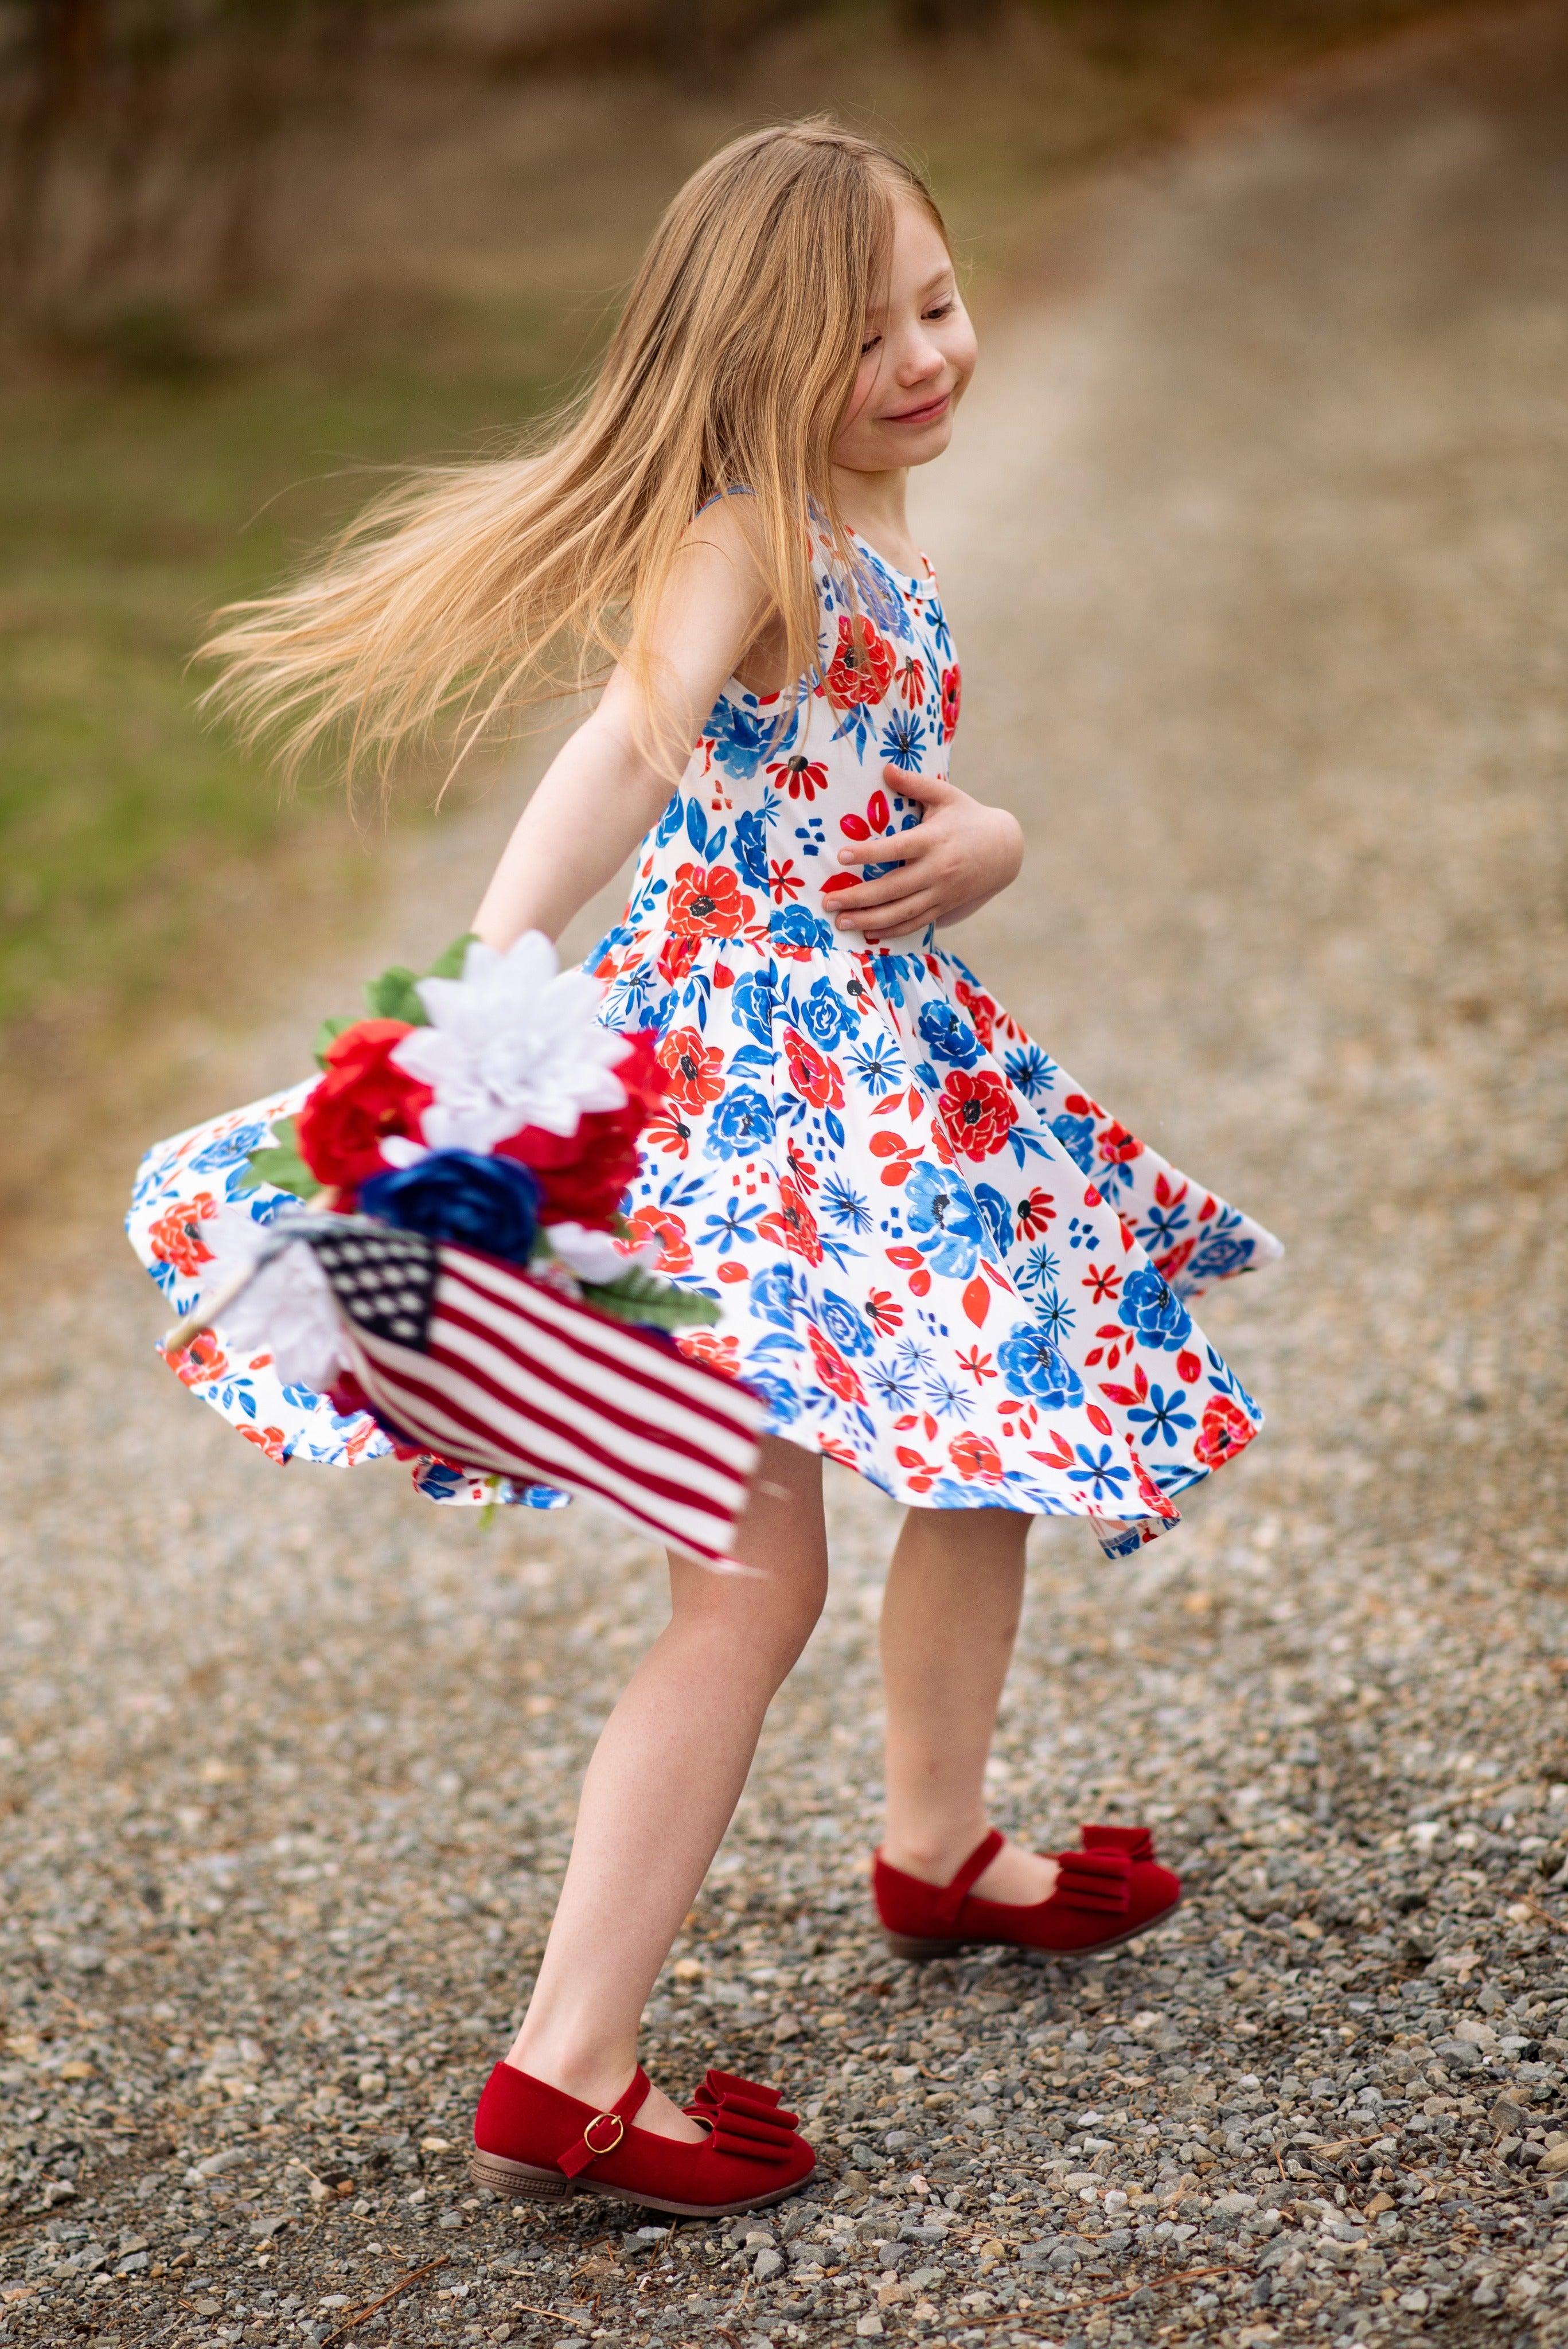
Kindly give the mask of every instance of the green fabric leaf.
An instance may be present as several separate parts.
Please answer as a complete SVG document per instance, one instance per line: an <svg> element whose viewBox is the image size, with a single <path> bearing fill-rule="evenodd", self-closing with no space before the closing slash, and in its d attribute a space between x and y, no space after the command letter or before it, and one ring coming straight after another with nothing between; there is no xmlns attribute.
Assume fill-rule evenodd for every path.
<svg viewBox="0 0 1568 2349"><path fill-rule="evenodd" d="M718 1304L702 1294L678 1288L634 1266L612 1282L601 1285L583 1283L582 1299L616 1319L633 1324L642 1323L664 1329L712 1324L721 1317Z"/></svg>
<svg viewBox="0 0 1568 2349"><path fill-rule="evenodd" d="M403 1021L413 1026L429 1024L427 1016L415 991L419 976L406 967L393 967L365 984L363 993L370 1016Z"/></svg>
<svg viewBox="0 0 1568 2349"><path fill-rule="evenodd" d="M318 1028L315 1042L314 1054L318 1066L325 1071L328 1047L337 1037L357 1023L348 1017L332 1016L323 1020Z"/></svg>
<svg viewBox="0 0 1568 2349"><path fill-rule="evenodd" d="M461 978L468 947L476 941L475 933L466 933L448 946L423 976L440 978Z"/></svg>
<svg viewBox="0 0 1568 2349"><path fill-rule="evenodd" d="M292 1117L280 1121L273 1130L271 1142L250 1154L246 1163L246 1172L235 1187L243 1195L267 1184L307 1202L325 1188L301 1157L296 1136L296 1120Z"/></svg>

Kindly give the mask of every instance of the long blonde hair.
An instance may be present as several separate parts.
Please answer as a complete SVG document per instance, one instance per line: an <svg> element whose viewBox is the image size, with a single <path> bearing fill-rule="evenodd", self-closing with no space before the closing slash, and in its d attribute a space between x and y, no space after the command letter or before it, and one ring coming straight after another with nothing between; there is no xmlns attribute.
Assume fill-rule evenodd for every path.
<svg viewBox="0 0 1568 2349"><path fill-rule="evenodd" d="M346 735L348 773L370 751L383 773L397 745L457 719L458 756L495 719L532 701L581 688L627 658L647 698L651 673L639 642L693 518L711 499L743 487L759 567L783 632L786 675L802 679L816 667L818 619L812 574L813 521L851 582L857 561L834 498L830 458L856 380L868 316L887 275L895 199L913 199L946 237L935 201L917 171L889 150L821 119L768 129L729 143L684 184L657 228L595 382L532 441L508 459L424 469L375 503L346 531L319 573L282 592L229 608L203 651L223 667L207 698L230 709L251 741L276 726L289 771L327 735Z"/></svg>

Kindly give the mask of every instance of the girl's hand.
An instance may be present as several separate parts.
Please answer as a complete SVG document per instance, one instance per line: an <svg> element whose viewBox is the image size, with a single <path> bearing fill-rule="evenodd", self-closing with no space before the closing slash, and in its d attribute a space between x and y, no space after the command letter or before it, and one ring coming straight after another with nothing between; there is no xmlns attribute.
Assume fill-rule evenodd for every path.
<svg viewBox="0 0 1568 2349"><path fill-rule="evenodd" d="M864 931L867 937L893 937L932 925L951 924L965 918L1013 881L1022 866L1024 842L1017 820L1004 810L985 806L947 781L911 774L888 762L882 771L888 790L922 804L926 812L919 826L864 847L846 847L838 854L841 866L884 863L896 854L901 861L898 869L832 895L832 913L836 928Z"/></svg>

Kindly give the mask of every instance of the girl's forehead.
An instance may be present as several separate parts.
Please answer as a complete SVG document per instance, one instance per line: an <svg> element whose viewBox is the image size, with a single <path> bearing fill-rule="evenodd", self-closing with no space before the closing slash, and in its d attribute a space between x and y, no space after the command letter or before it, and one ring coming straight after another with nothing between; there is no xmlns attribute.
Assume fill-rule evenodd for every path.
<svg viewBox="0 0 1568 2349"><path fill-rule="evenodd" d="M922 207L911 198L895 198L892 245L889 259L889 290L906 295L929 290L951 274L952 262L943 237Z"/></svg>

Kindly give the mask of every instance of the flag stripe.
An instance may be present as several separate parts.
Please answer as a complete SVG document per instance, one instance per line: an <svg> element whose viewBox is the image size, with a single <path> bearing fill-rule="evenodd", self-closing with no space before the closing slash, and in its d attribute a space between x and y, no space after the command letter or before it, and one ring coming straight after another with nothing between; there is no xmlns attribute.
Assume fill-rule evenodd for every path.
<svg viewBox="0 0 1568 2349"><path fill-rule="evenodd" d="M349 1320L347 1330L366 1392L406 1434L464 1465L560 1485L597 1499L640 1530L702 1557L726 1557L756 1455L763 1407L746 1391L647 1333L603 1317L491 1259L443 1245L424 1347L417 1350Z"/></svg>

